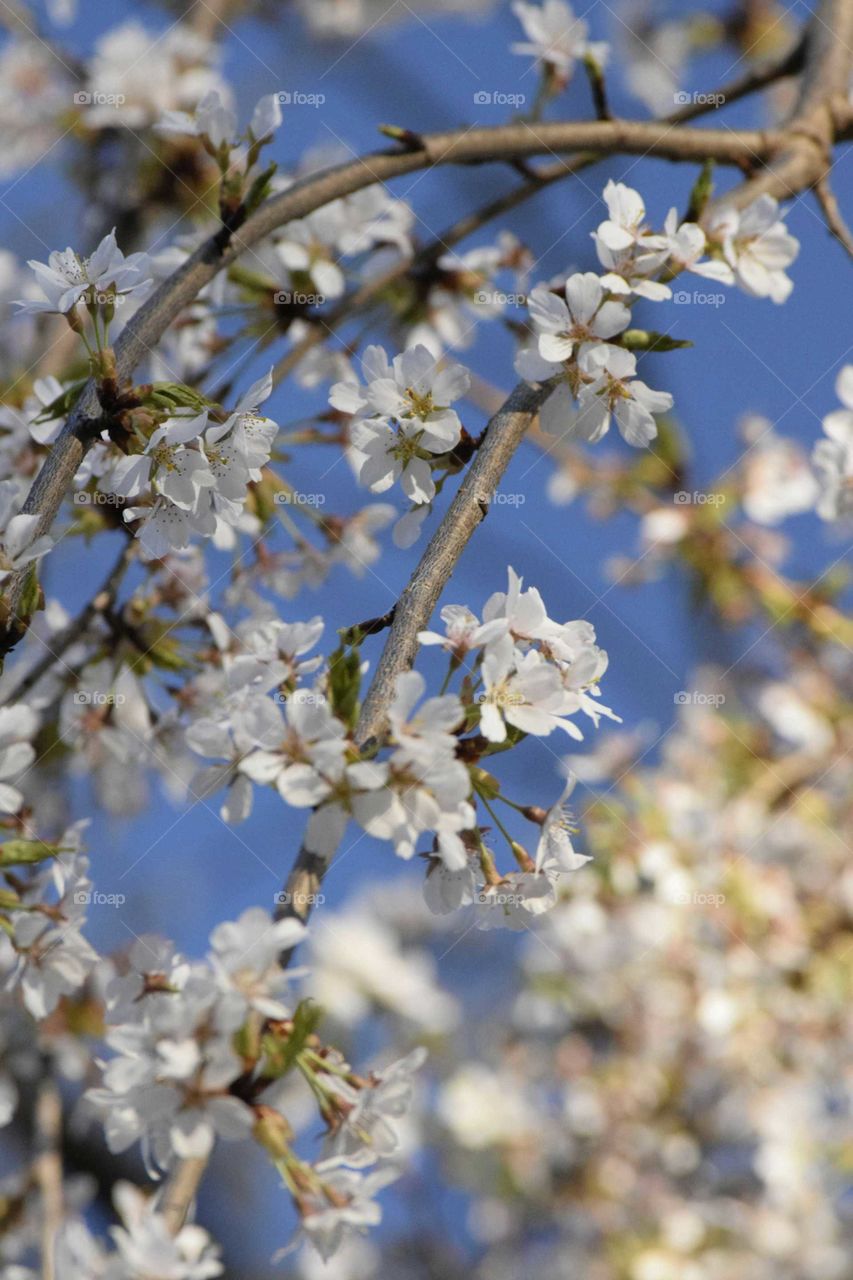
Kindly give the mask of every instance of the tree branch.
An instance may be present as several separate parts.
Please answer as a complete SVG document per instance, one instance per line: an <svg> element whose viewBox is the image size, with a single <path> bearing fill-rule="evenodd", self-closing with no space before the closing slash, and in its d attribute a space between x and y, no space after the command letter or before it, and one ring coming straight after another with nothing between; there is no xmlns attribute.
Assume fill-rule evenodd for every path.
<svg viewBox="0 0 853 1280"><path fill-rule="evenodd" d="M853 234L844 217L837 199L827 178L823 177L816 182L814 186L815 194L824 216L829 230L844 248L849 256L853 258Z"/></svg>
<svg viewBox="0 0 853 1280"><path fill-rule="evenodd" d="M784 141L765 169L742 184L735 192L717 199L715 207L727 203L743 209L764 193L783 200L815 186L831 169L833 144L848 135L852 121L848 90L853 62L853 0L822 0L806 29L803 53L803 69L798 96L791 114L779 132ZM760 162L765 158L756 154L755 161Z"/></svg>
<svg viewBox="0 0 853 1280"><path fill-rule="evenodd" d="M172 1235L176 1235L184 1225L191 1210L202 1178L207 1165L207 1157L193 1157L180 1160L165 1183L159 1200L158 1209L162 1214Z"/></svg>
<svg viewBox="0 0 853 1280"><path fill-rule="evenodd" d="M303 179L267 201L238 229L223 226L159 287L128 324L115 344L118 379L128 378L174 320L217 273L274 230L329 203L380 181L448 164L480 164L584 149L594 153L651 155L676 161L698 163L710 158L737 167L756 158L770 159L784 143L784 136L771 131L683 128L659 122L620 121L520 123L423 135L417 149L376 152ZM48 532L86 452L103 427L95 380L89 380L29 492L22 512L40 516L34 537ZM26 574L11 574L6 593L7 615L0 641L0 652L9 652L28 625L19 612Z"/></svg>

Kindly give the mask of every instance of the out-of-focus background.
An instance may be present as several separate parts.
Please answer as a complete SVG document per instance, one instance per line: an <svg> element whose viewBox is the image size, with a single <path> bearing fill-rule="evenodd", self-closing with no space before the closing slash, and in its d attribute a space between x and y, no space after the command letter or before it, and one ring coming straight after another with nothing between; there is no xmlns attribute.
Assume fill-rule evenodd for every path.
<svg viewBox="0 0 853 1280"><path fill-rule="evenodd" d="M434 1051L413 1133L411 1168L384 1198L385 1220L366 1244L326 1267L300 1255L282 1260L285 1274L334 1277L544 1274L588 1280L796 1280L844 1277L850 1226L848 1085L831 1044L844 1036L851 971L845 950L849 793L829 690L850 660L844 646L826 646L795 690L790 653L808 645L760 609L731 626L682 561L650 547L637 509L603 514L555 483L555 463L533 442L519 450L503 486L512 499L494 507L463 558L443 601L481 607L512 565L559 619L588 618L611 659L601 694L623 723L589 731L576 749L578 848L597 855L563 909L521 936L482 932L455 918L432 921L420 901L422 871L353 829L326 880L313 955L317 996L363 1056L423 1041ZM321 100L288 105L272 153L286 171L383 146L379 123L433 131L508 119L504 95L536 95L532 60L509 51L522 32L509 4L276 4L209 25L242 120L268 91ZM787 228L801 241L791 300L783 307L692 276L669 304L639 303L636 322L692 340L692 348L642 358L640 376L673 394L684 490L693 499L741 484L769 427L809 453L836 398L834 379L851 354L849 263L808 193L786 208ZM259 902L270 907L301 836L302 815L263 794L245 825L227 828L213 804L188 806L153 776L137 813L110 814L81 775L69 800L71 817L94 816L87 837L98 887L127 901L91 910L90 934L102 951L126 947L135 934L159 932L200 954L213 924ZM728 4L706 4L691 26L683 5L627 6L615 0L583 9L594 38L611 42L608 94L615 113L648 118L737 77L760 51L776 52L808 16L810 5L746 5L740 30ZM605 215L600 192L611 177L641 191L653 226L687 203L696 168L632 157L611 159L545 191L476 233L460 252L512 230L531 251L530 284L598 266L590 234ZM21 260L92 242L91 201L69 117L69 134L38 147L0 178L1 245ZM231 1277L260 1277L290 1232L289 1212L258 1155L241 1162L221 1147L204 1189L199 1216L222 1243ZM803 584L821 579L847 555L848 540L809 511L745 533L733 498L731 534L768 569ZM327 633L391 608L417 554L388 547L382 560L358 580L341 568L318 592L307 588L283 606L289 620L325 616ZM424 243L519 179L506 165L421 172L390 185L415 211L414 236ZM182 15L164 5L84 3L67 26L34 5L59 58L87 62L133 23L165 36ZM73 612L103 576L114 553L109 538L61 546L48 562L46 588ZM569 747L553 738L532 740L512 756L512 794L531 804L554 800ZM341 513L364 503L345 459L298 450L287 478ZM510 324L479 324L459 358L491 389L510 390L516 338ZM276 388L266 410L283 424L323 411L327 390L290 380ZM758 126L785 102L785 86L709 114L715 126ZM579 72L547 118L590 118L589 86ZM283 354L280 339L239 366L241 390ZM841 149L833 183L840 205L853 211L853 167ZM121 243L124 250L162 248L192 225L162 222L156 243ZM146 126L119 121L101 149L105 166L128 126L146 147ZM635 454L611 431L596 453L633 464ZM463 422L475 434L488 420L483 405L465 404ZM801 785L791 757L824 759ZM348 338L384 340L380 330L353 325ZM0 138L11 149L15 130L0 121ZM721 170L718 191L740 177Z"/></svg>

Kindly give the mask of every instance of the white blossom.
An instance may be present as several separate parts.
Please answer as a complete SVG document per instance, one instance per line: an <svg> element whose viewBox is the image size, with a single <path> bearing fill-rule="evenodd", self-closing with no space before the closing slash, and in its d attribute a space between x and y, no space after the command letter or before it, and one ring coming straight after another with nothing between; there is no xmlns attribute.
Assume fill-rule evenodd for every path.
<svg viewBox="0 0 853 1280"><path fill-rule="evenodd" d="M577 60L590 56L601 66L606 62L609 50L607 44L590 42L588 38L589 25L586 21L575 16L572 6L565 0L544 0L541 5L516 0L511 8L523 26L527 41L512 44L512 52L533 57L560 74L564 83L568 81Z"/></svg>
<svg viewBox="0 0 853 1280"><path fill-rule="evenodd" d="M87 860L80 855L65 856L65 864L58 863L35 878L28 887L24 900L24 909L10 911L12 930L11 941L18 958L7 981L9 986L20 986L24 1004L34 1018L44 1019L55 1009L61 996L75 992L82 986L97 960L97 954L80 933L85 923L85 907L90 899L92 886L87 874ZM46 914L40 911L37 904L43 902L51 888L56 889L58 899Z"/></svg>
<svg viewBox="0 0 853 1280"><path fill-rule="evenodd" d="M35 276L43 297L20 300L17 304L23 314L45 312L68 313L87 295L98 301L102 298L112 299L146 289L151 283L149 259L145 253L134 253L127 257L118 248L114 230L103 238L91 255L83 258L70 248L50 253L47 265L31 259L28 264Z"/></svg>
<svg viewBox="0 0 853 1280"><path fill-rule="evenodd" d="M38 729L38 719L35 710L23 703L19 703L13 707L0 707L0 810L4 813L17 813L24 799L17 787L9 784L31 765L37 754L31 742Z"/></svg>
<svg viewBox="0 0 853 1280"><path fill-rule="evenodd" d="M561 871L574 871L586 864L591 859L574 851L571 839L573 828L571 815L566 806L566 801L574 790L576 779L570 774L560 796L547 811L542 826L535 861L537 872L548 865L556 864Z"/></svg>
<svg viewBox="0 0 853 1280"><path fill-rule="evenodd" d="M94 98L83 114L84 122L92 128L113 128L118 124L134 129L154 124L166 111L190 109L214 89L226 94L225 85L215 67L217 52L212 43L183 23L177 23L163 31L148 31L138 21L129 21L111 29L99 39L88 67L88 86Z"/></svg>
<svg viewBox="0 0 853 1280"><path fill-rule="evenodd" d="M836 391L844 407L824 416L823 426L826 437L815 444L812 454L812 463L818 475L821 490L817 505L817 512L824 520L836 520L853 515L853 365L846 365L839 374L836 383Z"/></svg>
<svg viewBox="0 0 853 1280"><path fill-rule="evenodd" d="M580 389L578 410L574 412L569 401L568 389L563 382L552 395L543 410L542 419L543 428L550 433L562 437L575 437L595 443L608 431L613 415L625 441L636 447L646 446L658 434L655 416L671 409L674 400L669 393L653 390L634 376L636 372L636 357L630 351L612 346L602 346L588 354L582 366L589 381Z"/></svg>
<svg viewBox="0 0 853 1280"><path fill-rule="evenodd" d="M664 237L653 233L647 228L645 203L640 193L624 184L609 180L604 189L603 196L608 208L609 217L599 225L594 235L595 240L613 253L623 253L628 250L635 253L664 250L667 246Z"/></svg>
<svg viewBox="0 0 853 1280"><path fill-rule="evenodd" d="M356 416L351 428L352 456L361 482L375 492L383 492L399 480L406 496L417 505L431 501L435 495L431 455L443 454L453 449L460 439L461 423L451 404L468 390L469 374L458 364L441 370L432 354L422 345L400 354L390 363L384 349L375 346L367 349L362 363L368 385L363 389L354 383L338 383L331 389L330 398L333 407Z"/></svg>
<svg viewBox="0 0 853 1280"><path fill-rule="evenodd" d="M566 707L565 693L557 669L533 649L521 656L508 635L491 644L487 649L482 668L485 688L480 698L480 730L489 741L499 743L506 739L508 726L539 736L548 736L555 728L561 728L571 736L580 739L583 735L572 722L563 718Z"/></svg>
<svg viewBox="0 0 853 1280"><path fill-rule="evenodd" d="M330 1258L353 1233L362 1233L381 1222L381 1208L372 1197L399 1176L398 1171L387 1166L365 1173L347 1167L336 1157L318 1163L313 1170L321 1184L302 1207L301 1230L325 1260Z"/></svg>
<svg viewBox="0 0 853 1280"><path fill-rule="evenodd" d="M738 284L747 293L756 297L768 297L777 304L786 302L794 284L785 272L799 254L799 243L779 217L779 202L769 195L762 195L743 211L730 206L724 207L712 218L708 226L708 235L721 242L724 258L731 268Z"/></svg>
<svg viewBox="0 0 853 1280"><path fill-rule="evenodd" d="M111 1235L129 1280L146 1280L150 1276L157 1276L159 1280L209 1280L223 1273L224 1267L220 1259L218 1246L211 1241L206 1230L194 1223L186 1223L176 1231L171 1230L166 1218L154 1208L150 1200L130 1183L118 1182L113 1197L123 1225L111 1229Z"/></svg>
<svg viewBox="0 0 853 1280"><path fill-rule="evenodd" d="M381 1071L372 1073L368 1084L356 1089L339 1080L334 1084L346 1107L344 1121L332 1135L328 1145L329 1156L339 1158L350 1167L362 1168L395 1155L400 1150L400 1137L395 1123L410 1110L414 1087L414 1076L426 1059L426 1049L420 1047Z"/></svg>
<svg viewBox="0 0 853 1280"><path fill-rule="evenodd" d="M501 634L507 625L502 618L496 618L491 621L481 623L474 613L467 606L449 605L442 608L440 616L446 627L445 635L429 630L419 631L418 638L420 645L431 646L438 645L444 648L456 658L461 659L468 653L481 647Z"/></svg>
<svg viewBox="0 0 853 1280"><path fill-rule="evenodd" d="M600 278L592 272L571 275L565 284L565 301L546 288L539 286L531 292L528 302L530 316L537 334L537 351L541 361L550 366L559 365L575 356L580 357L623 331L630 323L630 310L617 300L606 300L606 290ZM530 364L519 359L516 366L522 376L528 377ZM541 370L533 368L532 373L535 380L542 376ZM545 369L545 376L554 372L555 368Z"/></svg>

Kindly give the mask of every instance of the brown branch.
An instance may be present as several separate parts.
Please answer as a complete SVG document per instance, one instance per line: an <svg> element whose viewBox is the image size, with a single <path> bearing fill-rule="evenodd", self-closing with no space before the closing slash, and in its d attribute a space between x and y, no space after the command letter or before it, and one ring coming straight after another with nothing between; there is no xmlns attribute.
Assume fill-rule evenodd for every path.
<svg viewBox="0 0 853 1280"><path fill-rule="evenodd" d="M829 230L847 252L849 256L853 257L853 233L847 224L845 220L836 197L827 178L823 177L814 184L814 192L825 218Z"/></svg>
<svg viewBox="0 0 853 1280"><path fill-rule="evenodd" d="M157 1205L158 1210L163 1216L171 1234L176 1235L184 1225L193 1206L201 1180L207 1165L207 1157L184 1158L178 1162L165 1184Z"/></svg>
<svg viewBox="0 0 853 1280"><path fill-rule="evenodd" d="M445 514L393 610L390 630L360 713L354 737L357 745L364 747L381 733L387 710L394 695L397 676L412 666L418 647L417 633L425 628L439 598L470 538L486 515L497 486L550 389L551 383L536 386L520 383L489 422L481 444L455 498ZM330 862L301 847L286 882L276 917L307 920ZM294 948L282 953L281 964L289 964Z"/></svg>
<svg viewBox="0 0 853 1280"><path fill-rule="evenodd" d="M788 119L779 131L784 142L766 167L738 187L715 202L716 208L726 203L743 209L764 193L784 200L815 186L831 169L833 144L847 136L853 122L848 94L849 81L853 67L853 0L822 0L806 29L801 82L797 99ZM757 154L753 160L759 166L765 158Z"/></svg>
<svg viewBox="0 0 853 1280"><path fill-rule="evenodd" d="M697 95L697 101L688 103L667 117L672 123L685 123L713 111L717 111L767 87L781 79L798 74L802 71L808 41L806 29L790 50L779 57L756 64L742 76L726 83L710 95Z"/></svg>

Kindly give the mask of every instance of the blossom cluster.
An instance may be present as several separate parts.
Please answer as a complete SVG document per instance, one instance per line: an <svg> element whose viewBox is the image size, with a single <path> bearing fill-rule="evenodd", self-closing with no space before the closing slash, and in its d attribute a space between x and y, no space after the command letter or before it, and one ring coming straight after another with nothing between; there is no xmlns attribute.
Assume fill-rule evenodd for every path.
<svg viewBox="0 0 853 1280"><path fill-rule="evenodd" d="M442 368L427 347L418 345L389 360L383 347L368 347L362 362L366 387L350 381L334 384L329 397L333 407L351 416L349 456L360 482L374 492L385 492L397 481L415 509L415 517L397 524L394 541L407 546L419 532L419 507L429 506L437 494L432 470L458 446L462 435L462 424L451 404L465 394L469 384L469 373L460 364Z"/></svg>
<svg viewBox="0 0 853 1280"><path fill-rule="evenodd" d="M508 591L495 593L486 603L482 622L465 606L448 606L442 611L447 633L422 632L421 644L444 647L449 657L449 677L464 671L461 692L427 696L426 679L416 670L398 675L381 752L360 749L343 707L352 703L351 690L341 688L339 659L323 669L321 659L307 657L322 633L322 620L287 624L271 620L245 628L246 641L224 650L219 678L208 677L190 700L196 711L186 735L192 749L220 761L197 774L190 791L204 797L225 786L229 789L221 812L228 821L242 821L252 809L252 784L273 786L288 805L312 810L304 839L306 849L327 859L337 850L352 819L369 835L390 843L398 857L412 859L423 836L432 838L426 892L442 911L476 903L486 923L519 927L527 911L543 911L553 904L560 874L577 869L586 860L572 849L561 799L548 811L531 809L526 817L539 829L537 855L532 858L518 842L509 841L516 870L502 876L483 840L476 813L478 797L486 806L501 793L498 784L480 767L479 760L531 737L543 738L559 729L577 741L584 737L575 717L583 714L597 726L602 716L617 718L600 700L599 682L607 667L607 655L597 646L593 627L585 621L557 622L549 617L538 590L527 588L510 568Z"/></svg>
<svg viewBox="0 0 853 1280"><path fill-rule="evenodd" d="M706 228L694 222L679 222L676 209L671 209L660 235L647 226L645 202L636 190L610 180L603 192L609 215L592 235L604 273L574 273L561 288L542 285L531 290L528 306L536 343L520 351L515 366L521 376L534 382L560 379L542 409L542 428L561 439L576 438L595 443L605 435L613 417L625 441L637 447L648 445L657 434L656 416L672 408L671 394L653 390L636 377L637 359L627 342L633 300L640 298L657 303L673 296L668 281L685 270L722 283L737 283L748 293L782 303L793 285L784 270L795 258L799 245L779 220L777 201L765 195L744 211L724 206L710 216ZM636 334L640 346L645 334Z"/></svg>
<svg viewBox="0 0 853 1280"><path fill-rule="evenodd" d="M141 521L136 531L148 555L159 556L173 548L186 547L193 533L206 538L224 534L241 520L248 485L261 479L261 473L270 456L279 426L256 411L272 392L272 375L265 376L250 388L223 422L210 422L207 410L195 415L189 412L169 418L150 434L141 453L132 453L114 461L100 482L103 491L134 502L144 496L150 499L150 505L129 506L123 511L126 522Z"/></svg>
<svg viewBox="0 0 853 1280"><path fill-rule="evenodd" d="M388 1065L361 1075L315 1033L320 1010L290 995L300 973L286 974L279 957L303 941L305 926L293 919L274 920L261 908L248 909L238 920L216 926L205 962L188 961L167 940L141 935L118 964L101 960L80 933L92 892L78 830L72 830L58 849L14 846L17 860L47 860L47 866L29 879L12 908L4 890L2 954L7 990L19 988L27 1011L40 1022L54 1014L56 1052L70 1078L80 1079L80 1058L57 1010L60 1000L84 1000L99 992L107 1025L102 1083L86 1092L83 1107L102 1118L109 1150L120 1153L139 1142L152 1178L182 1158L207 1156L216 1140L254 1139L269 1154L294 1198L301 1233L327 1258L349 1236L381 1220L376 1194L398 1175L399 1127L412 1102L415 1075L427 1055L421 1046ZM95 1280L133 1280L164 1273L191 1280L221 1274L218 1250L199 1226L170 1229L157 1201L119 1186L115 1200L123 1225L112 1230L115 1253L105 1250L75 1213L80 1196L67 1196L69 1217L61 1226L55 1246L60 1280L83 1274ZM287 1074L295 1068L309 1084L326 1131L323 1148L313 1164L295 1153L287 1109L292 1099ZM2 1123L11 1123L18 1105L15 1079L1 1076ZM12 846L3 845L4 867L9 868Z"/></svg>

